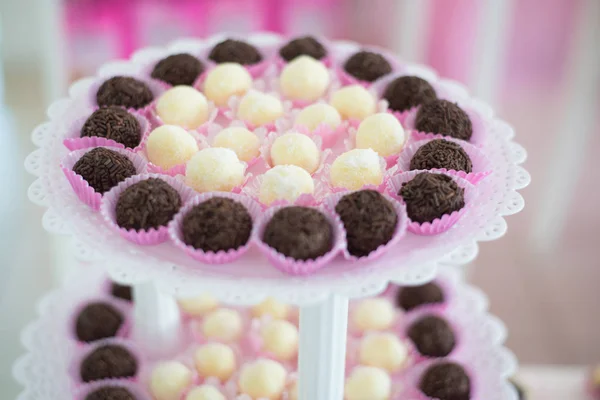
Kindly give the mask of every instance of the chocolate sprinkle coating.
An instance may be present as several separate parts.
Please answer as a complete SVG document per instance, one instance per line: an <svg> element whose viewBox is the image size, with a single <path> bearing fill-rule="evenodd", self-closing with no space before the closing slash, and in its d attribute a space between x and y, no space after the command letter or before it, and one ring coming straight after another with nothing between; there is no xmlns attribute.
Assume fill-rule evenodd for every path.
<svg viewBox="0 0 600 400"><path fill-rule="evenodd" d="M360 190L342 197L335 207L335 211L340 217L346 231L348 252L354 256L361 257L366 256L379 247L389 242L393 236L398 222L398 216L392 204L382 195L378 192L373 190Z"/></svg>
<svg viewBox="0 0 600 400"><path fill-rule="evenodd" d="M111 295L116 298L131 302L133 298L132 293L132 287L127 285L121 285L115 282L113 282L111 286Z"/></svg>
<svg viewBox="0 0 600 400"><path fill-rule="evenodd" d="M98 380L113 378L126 378L133 377L137 374L138 364L133 354L124 347L120 345L107 344L99 347L94 350L85 357L80 366L80 375L83 382L90 382Z"/></svg>
<svg viewBox="0 0 600 400"><path fill-rule="evenodd" d="M120 311L111 305L105 302L95 302L87 305L79 314L76 321L76 333L78 340L89 343L94 341L106 338L114 337L123 324L124 318Z"/></svg>
<svg viewBox="0 0 600 400"><path fill-rule="evenodd" d="M435 139L421 146L413 156L410 162L410 170L419 170L440 169L444 168L448 170L461 171L468 173L472 172L472 163L470 158L464 149L457 143L442 139Z"/></svg>
<svg viewBox="0 0 600 400"><path fill-rule="evenodd" d="M134 184L130 186L121 193L116 205L116 221L119 226L128 230L134 229L135 231L155 229L168 224L179 210L182 204L179 193L163 180L156 178L150 178Z"/></svg>
<svg viewBox="0 0 600 400"><path fill-rule="evenodd" d="M410 311L421 306L431 304L439 304L444 302L445 300L444 294L441 288L434 282L431 282L426 284L418 286L408 286L400 289L397 294L396 301L397 305L406 311Z"/></svg>
<svg viewBox="0 0 600 400"><path fill-rule="evenodd" d="M102 137L120 143L129 148L134 148L140 144L142 134L140 125L137 119L131 114L123 108L116 106L110 106L108 107L103 107L93 112L83 125L80 134L81 137Z"/></svg>
<svg viewBox="0 0 600 400"><path fill-rule="evenodd" d="M131 77L119 76L108 79L102 84L98 90L96 96L97 103L99 107L108 106L119 106L127 108L139 109L145 107L153 101L154 96L151 90L144 82Z"/></svg>
<svg viewBox="0 0 600 400"><path fill-rule="evenodd" d="M289 62L301 55L306 55L318 60L320 60L326 56L327 52L324 46L312 36L305 36L303 37L295 38L282 47L279 52L280 56L285 60Z"/></svg>
<svg viewBox="0 0 600 400"><path fill-rule="evenodd" d="M440 400L469 400L471 396L471 388L470 379L463 368L457 364L449 362L444 362L430 366L421 378L420 385L420 390L427 396Z"/></svg>
<svg viewBox="0 0 600 400"><path fill-rule="evenodd" d="M421 106L417 114L415 124L415 128L420 131L434 133L452 137L466 141L470 140L473 132L472 123L468 115L456 104L446 100L435 100Z"/></svg>
<svg viewBox="0 0 600 400"><path fill-rule="evenodd" d="M244 206L238 202L228 198L220 197L214 197L193 207L183 218L181 226L184 243L198 249L208 252L226 251L239 248L247 244L253 227L252 218Z"/></svg>
<svg viewBox="0 0 600 400"><path fill-rule="evenodd" d="M214 46L209 55L209 59L217 63L221 63L230 62L245 65L250 65L259 63L263 58L258 49L249 43L243 41L231 39L227 39Z"/></svg>
<svg viewBox="0 0 600 400"><path fill-rule="evenodd" d="M359 51L350 57L346 62L344 66L345 71L355 78L363 81L372 82L383 76L392 72L392 68L389 62L380 54L367 51Z"/></svg>
<svg viewBox="0 0 600 400"><path fill-rule="evenodd" d="M420 223L431 222L445 215L461 209L465 206L464 197L464 189L458 186L454 180L449 176L442 174L437 174L424 172L416 175L411 181L403 183L402 187L398 193L403 199L406 204L408 216L412 221Z"/></svg>
<svg viewBox="0 0 600 400"><path fill-rule="evenodd" d="M298 260L313 260L326 254L332 249L334 240L334 230L327 218L323 213L313 208L297 206L290 206L278 210L267 224L262 237L263 242L285 256Z"/></svg>
<svg viewBox="0 0 600 400"><path fill-rule="evenodd" d="M437 99L436 93L433 87L425 80L416 76L402 76L395 79L388 84L384 92L383 98L387 100L391 110L402 112Z"/></svg>
<svg viewBox="0 0 600 400"><path fill-rule="evenodd" d="M136 398L130 391L123 387L115 386L103 386L86 395L85 400L136 400Z"/></svg>
<svg viewBox="0 0 600 400"><path fill-rule="evenodd" d="M429 315L419 319L410 326L408 330L408 335L421 355L429 357L445 357L449 355L455 347L456 342L454 332L448 323L443 319L433 315Z"/></svg>
<svg viewBox="0 0 600 400"><path fill-rule="evenodd" d="M181 85L186 85L191 86L200 75L204 72L205 68L202 62L192 55L185 53L171 55L159 61L155 66L151 74L152 78L160 80L174 86Z"/></svg>
<svg viewBox="0 0 600 400"><path fill-rule="evenodd" d="M98 193L103 194L127 178L136 174L137 172L131 160L125 156L115 151L99 147L93 149L86 153L77 161L73 167L73 172L79 175Z"/></svg>

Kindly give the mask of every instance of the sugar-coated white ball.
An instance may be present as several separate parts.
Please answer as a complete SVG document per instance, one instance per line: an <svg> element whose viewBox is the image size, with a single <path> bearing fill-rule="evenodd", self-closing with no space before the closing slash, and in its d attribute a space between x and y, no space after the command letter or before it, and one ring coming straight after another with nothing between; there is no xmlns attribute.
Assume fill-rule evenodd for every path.
<svg viewBox="0 0 600 400"><path fill-rule="evenodd" d="M357 119L361 120L376 112L376 98L366 89L360 85L350 85L339 89L333 93L330 100L330 104L335 107L344 119Z"/></svg>
<svg viewBox="0 0 600 400"><path fill-rule="evenodd" d="M320 162L320 152L316 144L309 136L296 132L290 132L282 135L275 139L271 145L270 154L271 161L273 165L294 165L305 169L308 173L312 174L318 169Z"/></svg>
<svg viewBox="0 0 600 400"><path fill-rule="evenodd" d="M221 191L230 191L243 183L245 171L245 165L238 158L236 154L233 150L224 148L206 148L196 153L188 162L186 168L186 183L198 192Z"/></svg>
<svg viewBox="0 0 600 400"><path fill-rule="evenodd" d="M215 297L208 293L204 293L200 295L195 297L178 299L178 304L182 311L189 315L194 316L202 316L211 311L217 308L219 303Z"/></svg>
<svg viewBox="0 0 600 400"><path fill-rule="evenodd" d="M239 338L242 332L243 326L242 319L238 311L230 309L222 308L211 312L203 319L202 332L206 338L219 340L225 342L232 342Z"/></svg>
<svg viewBox="0 0 600 400"><path fill-rule="evenodd" d="M260 318L264 316L268 315L272 318L277 319L285 319L288 317L290 310L290 306L284 303L280 302L274 298L268 297L263 301L252 308L252 313L254 317Z"/></svg>
<svg viewBox="0 0 600 400"><path fill-rule="evenodd" d="M404 129L396 117L388 113L377 113L364 119L359 126L356 135L356 147L363 149L370 148L377 152L380 156L386 157L400 153L404 145L406 139Z"/></svg>
<svg viewBox="0 0 600 400"><path fill-rule="evenodd" d="M351 190L357 190L366 185L380 185L383 181L383 171L378 154L373 149L353 149L342 154L335 159L330 168L330 179L331 183L334 187L345 188Z"/></svg>
<svg viewBox="0 0 600 400"><path fill-rule="evenodd" d="M315 101L324 95L330 83L330 78L328 70L323 63L309 56L302 55L287 64L282 71L280 77L280 85L281 91L286 98L297 100Z"/></svg>
<svg viewBox="0 0 600 400"><path fill-rule="evenodd" d="M284 367L277 361L266 359L259 359L247 365L242 369L238 384L240 392L247 395L255 399L263 398L271 400L279 400L281 395L285 388L287 373Z"/></svg>
<svg viewBox="0 0 600 400"><path fill-rule="evenodd" d="M361 363L367 365L381 368L391 372L398 371L406 362L408 355L407 347L401 342L397 336L391 333L371 333L362 339L359 350L359 358Z"/></svg>
<svg viewBox="0 0 600 400"><path fill-rule="evenodd" d="M242 65L234 63L223 63L218 65L208 72L204 84L204 92L207 98L212 101L218 106L226 106L230 97L235 96L240 96L246 93L252 86L252 77L248 71Z"/></svg>
<svg viewBox="0 0 600 400"><path fill-rule="evenodd" d="M227 345L220 343L209 343L204 345L203 345L197 349L194 356L196 369L201 377L215 377L223 381L229 379L235 370L236 366L236 359L233 350Z"/></svg>
<svg viewBox="0 0 600 400"><path fill-rule="evenodd" d="M195 129L207 121L209 116L209 111L207 99L202 93L190 86L175 86L162 94L159 98L156 105L156 112L164 124L169 124L178 125L188 129Z"/></svg>
<svg viewBox="0 0 600 400"><path fill-rule="evenodd" d="M292 165L279 165L270 169L263 174L259 191L259 201L267 205L279 200L286 200L291 203L304 194L314 194L314 183L310 174L302 168Z"/></svg>
<svg viewBox="0 0 600 400"><path fill-rule="evenodd" d="M201 385L190 390L186 396L185 400L226 400L225 396L218 389L213 386L209 385Z"/></svg>
<svg viewBox="0 0 600 400"><path fill-rule="evenodd" d="M340 114L337 109L330 105L325 103L317 103L308 106L301 110L296 117L295 121L295 125L304 126L310 130L315 130L319 125L324 124L328 126L332 129L336 129L341 124L342 120Z"/></svg>
<svg viewBox="0 0 600 400"><path fill-rule="evenodd" d="M241 161L248 162L259 156L260 146L260 140L256 134L244 127L229 127L220 131L213 139L213 147L218 147L227 148L233 150Z"/></svg>
<svg viewBox="0 0 600 400"><path fill-rule="evenodd" d="M244 121L248 122L255 126L261 126L273 122L284 115L284 111L283 106L280 100L276 97L272 95L256 91L249 91L240 101L237 112L237 117Z"/></svg>
<svg viewBox="0 0 600 400"><path fill-rule="evenodd" d="M276 356L279 359L287 361L296 356L298 349L298 330L295 325L285 320L279 320L275 319L266 323L261 330L261 336L264 349Z"/></svg>
<svg viewBox="0 0 600 400"><path fill-rule="evenodd" d="M354 368L350 376L346 379L345 390L345 400L388 400L391 395L391 380L389 374L384 370L379 368L367 366L359 366Z"/></svg>
<svg viewBox="0 0 600 400"><path fill-rule="evenodd" d="M390 301L384 298L368 298L360 301L353 311L352 320L355 328L361 331L380 331L390 328L394 321L396 315L394 307Z"/></svg>
<svg viewBox="0 0 600 400"><path fill-rule="evenodd" d="M155 400L179 400L183 393L192 382L192 371L182 363L174 361L159 363L152 371L150 381L150 390Z"/></svg>
<svg viewBox="0 0 600 400"><path fill-rule="evenodd" d="M148 137L146 145L146 151L149 161L158 166L164 169L169 169L175 166L186 163L198 150L198 144L192 135L187 131L179 126L171 125L163 125L153 130Z"/></svg>

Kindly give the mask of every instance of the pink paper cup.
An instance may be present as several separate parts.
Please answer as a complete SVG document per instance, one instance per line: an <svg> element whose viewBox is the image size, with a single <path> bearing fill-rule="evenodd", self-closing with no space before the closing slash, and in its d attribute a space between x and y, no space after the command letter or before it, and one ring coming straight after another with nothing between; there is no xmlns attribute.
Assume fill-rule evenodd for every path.
<svg viewBox="0 0 600 400"><path fill-rule="evenodd" d="M99 89L104 82L114 77L121 76L134 78L144 82L149 88L152 93L153 93L154 101L144 107L135 110L142 115L147 116L151 106L158 97L165 91L165 85L161 82L147 77L142 74L135 74L125 73L110 76L98 77L94 83L91 86L88 93L88 104L92 107L98 107L96 96Z"/></svg>
<svg viewBox="0 0 600 400"><path fill-rule="evenodd" d="M289 206L277 206L269 208L255 226L254 236L254 240L258 248L267 258L275 268L287 274L300 276L313 274L324 267L336 257L346 246L346 239L342 224L338 216L328 211L324 208L319 208L319 211L323 212L330 222L334 232L334 239L332 247L330 251L317 259L304 261L285 256L269 246L262 239L266 227L269 222L277 211Z"/></svg>
<svg viewBox="0 0 600 400"><path fill-rule="evenodd" d="M179 180L171 176L158 174L144 174L131 177L122 182L106 194L103 199L100 209L102 215L107 224L115 231L127 240L140 245L154 245L162 243L169 239L168 226L162 226L157 229L143 230L137 231L133 229L129 230L119 227L116 222L116 206L120 195L130 186L150 178L157 178L166 182L178 192L181 198L182 207L196 195L194 191Z"/></svg>
<svg viewBox="0 0 600 400"><path fill-rule="evenodd" d="M343 137L348 130L349 125L347 121L343 121L342 123L335 128L333 128L329 125L325 123L321 123L312 131L307 127L303 125L294 125L292 129L294 130L298 130L309 135L320 138L322 143L323 148L327 149L334 147L341 137Z"/></svg>
<svg viewBox="0 0 600 400"><path fill-rule="evenodd" d="M93 392L102 388L111 387L122 388L130 392L136 400L151 400L151 396L136 383L115 379L108 379L83 385L75 392L75 400L85 400L87 396L93 393Z"/></svg>
<svg viewBox="0 0 600 400"><path fill-rule="evenodd" d="M76 329L77 320L81 312L89 305L95 303L104 303L115 308L122 316L123 321L119 329L116 333L115 338L127 338L131 332L132 318L132 311L131 307L111 297L103 296L104 297L99 297L87 299L76 307L71 316L70 325L70 332L72 336L72 340L76 341L80 346L85 346L96 342L97 341L87 342L82 341L77 338ZM104 340L109 338L98 339L100 340Z"/></svg>
<svg viewBox="0 0 600 400"><path fill-rule="evenodd" d="M69 182L75 193L80 200L95 210L99 210L103 195L97 192L79 175L74 172L73 168L79 159L88 152L92 150L90 147L84 149L76 150L68 154L61 162L61 168L65 176ZM130 151L125 149L106 147L108 149L114 151L127 157L131 160L138 174L146 172L146 161L138 155Z"/></svg>
<svg viewBox="0 0 600 400"><path fill-rule="evenodd" d="M471 183L464 179L457 176L448 175L454 179L458 186L464 189L464 196L465 206L461 209L450 214L446 214L438 218L431 222L420 223L412 221L409 222L408 231L418 235L422 235L427 236L440 234L450 229L470 208L476 196L476 188ZM387 184L387 188L392 197L397 198L400 202L404 203L401 197L398 193L402 186L402 184L411 180L419 173L426 172L438 174L442 173L430 171L417 170L417 171L404 172L391 178Z"/></svg>
<svg viewBox="0 0 600 400"><path fill-rule="evenodd" d="M247 196L226 192L220 193L211 192L198 195L186 204L174 218L169 225L169 236L176 246L188 255L198 261L209 264L222 264L234 261L242 256L251 247L252 243L251 236L244 246L226 251L212 252L206 252L187 244L183 240L183 235L181 227L184 218L194 207L212 198L219 197L231 199L243 205L251 216L254 224L262 211L260 205Z"/></svg>

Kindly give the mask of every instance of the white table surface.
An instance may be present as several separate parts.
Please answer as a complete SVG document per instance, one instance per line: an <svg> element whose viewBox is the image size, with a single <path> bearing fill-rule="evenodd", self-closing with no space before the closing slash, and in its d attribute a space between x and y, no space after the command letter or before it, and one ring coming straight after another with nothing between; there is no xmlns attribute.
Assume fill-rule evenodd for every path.
<svg viewBox="0 0 600 400"><path fill-rule="evenodd" d="M531 365L521 366L516 379L525 389L527 393L526 400L591 400L590 396L586 391L585 383L589 369L581 366L549 366L543 365L535 366Z"/></svg>

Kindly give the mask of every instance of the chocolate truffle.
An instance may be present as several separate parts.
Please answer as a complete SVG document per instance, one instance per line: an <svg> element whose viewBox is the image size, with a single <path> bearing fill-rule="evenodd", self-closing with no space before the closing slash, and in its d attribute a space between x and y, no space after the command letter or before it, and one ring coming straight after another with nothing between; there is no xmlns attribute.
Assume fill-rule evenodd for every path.
<svg viewBox="0 0 600 400"><path fill-rule="evenodd" d="M426 284L418 286L410 286L401 288L397 294L396 301L397 305L406 311L410 311L423 305L432 304L443 303L445 299L443 291L436 283L431 282Z"/></svg>
<svg viewBox="0 0 600 400"><path fill-rule="evenodd" d="M464 189L458 186L454 180L449 176L442 174L436 174L424 172L416 175L411 181L403 183L401 188L398 194L401 196L406 204L408 217L413 221L420 223L431 222L440 217L446 214L450 214L461 209L465 206L464 197Z"/></svg>
<svg viewBox="0 0 600 400"><path fill-rule="evenodd" d="M446 100L434 100L420 107L416 117L415 128L420 131L434 133L452 137L467 141L471 138L473 131L471 120L467 114L456 104Z"/></svg>
<svg viewBox="0 0 600 400"><path fill-rule="evenodd" d="M321 212L312 208L295 206L279 209L267 224L264 231L262 239L266 244L285 256L302 261L315 259L324 255L332 249L334 238L333 228L325 215Z"/></svg>
<svg viewBox="0 0 600 400"><path fill-rule="evenodd" d="M429 357L445 357L450 354L455 347L455 337L452 329L444 319L432 315L428 315L419 319L410 326L408 330L408 335L421 355Z"/></svg>
<svg viewBox="0 0 600 400"><path fill-rule="evenodd" d="M279 54L285 60L289 62L301 55L306 55L318 60L324 58L327 54L326 50L323 45L312 36L305 36L293 39L280 49Z"/></svg>
<svg viewBox="0 0 600 400"><path fill-rule="evenodd" d="M231 199L222 197L214 197L193 207L183 218L181 227L183 235L183 241L194 248L209 252L227 251L240 248L248 242L253 225L251 216L243 205Z"/></svg>
<svg viewBox="0 0 600 400"><path fill-rule="evenodd" d="M444 168L448 170L463 171L467 173L472 172L472 163L470 158L463 148L457 143L441 139L437 139L429 142L420 147L413 156L410 162L410 170L420 170L439 169Z"/></svg>
<svg viewBox="0 0 600 400"><path fill-rule="evenodd" d="M443 362L431 366L427 369L422 377L419 385L421 391L429 397L441 400L469 400L471 390L470 379L463 368L458 364L447 362Z"/></svg>
<svg viewBox="0 0 600 400"><path fill-rule="evenodd" d="M113 282L111 286L111 295L114 297L131 302L133 298L132 294L132 290L131 286L123 285L121 285L115 282Z"/></svg>
<svg viewBox="0 0 600 400"><path fill-rule="evenodd" d="M98 90L96 96L97 103L100 107L113 105L128 108L140 109L146 106L152 102L154 98L152 91L144 82L131 77L118 76L109 79L102 84Z"/></svg>
<svg viewBox="0 0 600 400"><path fill-rule="evenodd" d="M335 212L339 215L346 230L348 249L349 253L357 257L361 257L366 256L379 247L389 242L394 234L398 220L398 216L392 204L382 195L378 192L373 190L362 190L343 196L335 207Z"/></svg>
<svg viewBox="0 0 600 400"><path fill-rule="evenodd" d="M113 378L126 378L133 377L137 374L138 364L132 353L128 351L124 346L108 344L97 348L87 355L83 360L80 367L80 375L83 382L90 382L98 380Z"/></svg>
<svg viewBox="0 0 600 400"><path fill-rule="evenodd" d="M246 42L232 39L227 39L214 46L209 55L209 59L217 63L231 62L246 65L251 65L262 61L262 56L256 47Z"/></svg>
<svg viewBox="0 0 600 400"><path fill-rule="evenodd" d="M183 53L169 56L159 61L155 66L151 74L152 78L160 80L174 86L181 85L187 85L191 86L198 77L203 72L205 68L202 62L190 54Z"/></svg>
<svg viewBox="0 0 600 400"><path fill-rule="evenodd" d="M345 71L356 78L363 81L372 82L385 75L392 72L392 67L385 57L377 53L366 51L360 51L351 56L346 62L344 66Z"/></svg>
<svg viewBox="0 0 600 400"><path fill-rule="evenodd" d="M389 83L384 91L383 98L387 100L391 110L402 112L434 100L437 98L436 93L432 86L424 79L414 76L401 76Z"/></svg>
<svg viewBox="0 0 600 400"><path fill-rule="evenodd" d="M84 400L136 400L136 398L130 391L123 387L115 386L103 386L87 394Z"/></svg>
<svg viewBox="0 0 600 400"><path fill-rule="evenodd" d="M104 302L96 302L87 305L79 314L76 321L76 333L78 340L85 342L90 342L106 338L114 337L123 324L124 317L116 308L109 304Z"/></svg>
<svg viewBox="0 0 600 400"><path fill-rule="evenodd" d="M129 230L133 229L137 231L144 230L156 229L162 226L166 226L180 209L182 202L179 193L163 180L156 178L150 178L134 184L130 186L120 195L116 205L116 222L122 228Z"/></svg>
<svg viewBox="0 0 600 400"><path fill-rule="evenodd" d="M120 143L129 148L134 148L140 144L142 134L140 125L137 119L127 111L117 106L101 107L91 114L82 127L80 134L81 137L102 137Z"/></svg>
<svg viewBox="0 0 600 400"><path fill-rule="evenodd" d="M72 171L79 175L98 193L103 194L127 178L136 174L136 170L131 160L125 156L115 151L99 147L91 150L82 156L75 164Z"/></svg>

